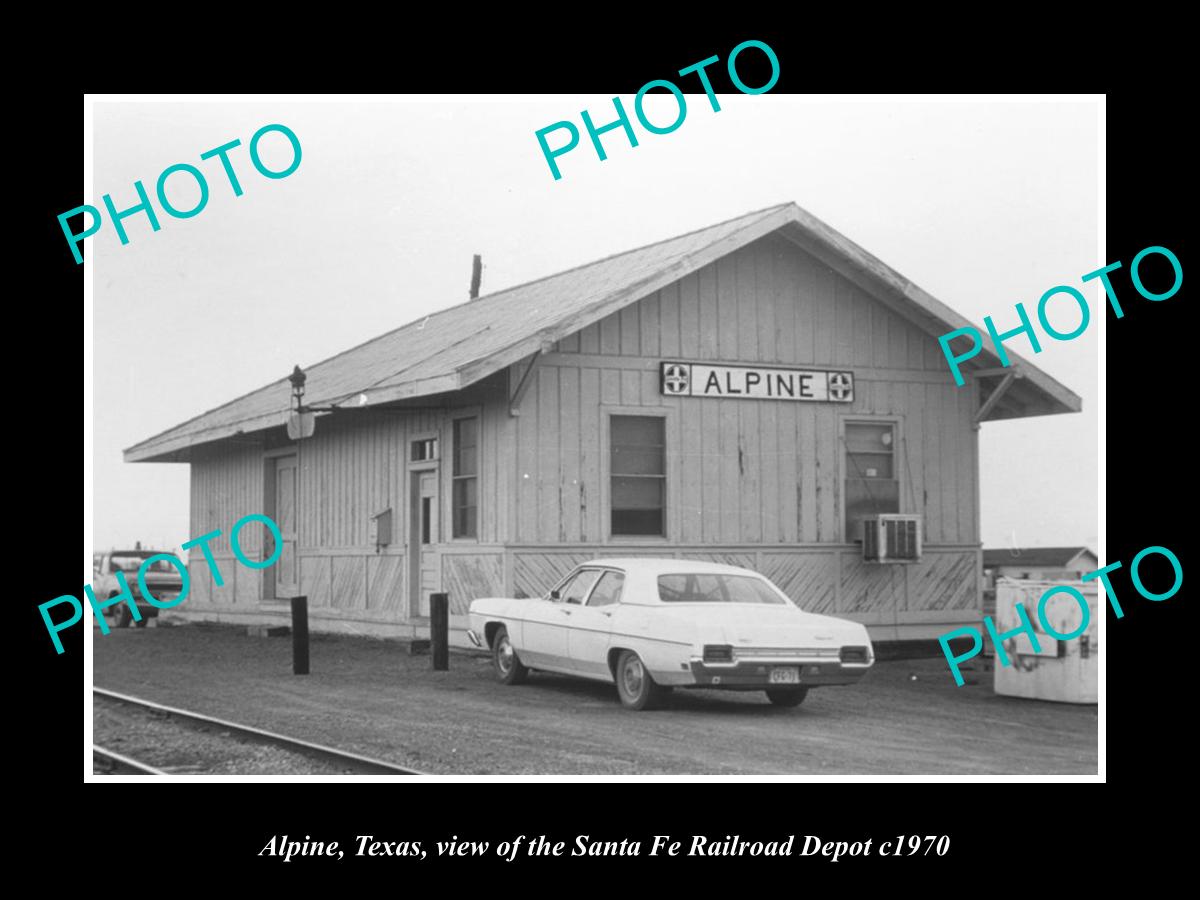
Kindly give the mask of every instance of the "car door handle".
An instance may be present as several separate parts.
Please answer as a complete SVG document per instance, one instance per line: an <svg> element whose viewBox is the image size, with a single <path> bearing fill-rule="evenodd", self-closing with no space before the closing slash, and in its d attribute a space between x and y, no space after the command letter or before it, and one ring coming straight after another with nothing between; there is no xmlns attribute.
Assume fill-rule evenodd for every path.
<svg viewBox="0 0 1200 900"><path fill-rule="evenodd" d="M612 617L613 613L608 611L602 611L602 615L603 615L610 618Z"/></svg>
<svg viewBox="0 0 1200 900"><path fill-rule="evenodd" d="M571 615L573 611L569 609L563 608L560 611L565 615Z"/></svg>

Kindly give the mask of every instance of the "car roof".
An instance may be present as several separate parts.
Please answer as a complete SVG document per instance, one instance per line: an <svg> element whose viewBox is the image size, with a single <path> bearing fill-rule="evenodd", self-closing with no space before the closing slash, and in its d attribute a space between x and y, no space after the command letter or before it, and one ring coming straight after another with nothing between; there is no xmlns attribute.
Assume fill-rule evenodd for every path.
<svg viewBox="0 0 1200 900"><path fill-rule="evenodd" d="M592 566L604 566L653 575L681 573L695 573L741 575L761 575L753 570L740 567L697 560L665 558L626 557L622 558L606 558L593 560L580 564L581 567Z"/></svg>

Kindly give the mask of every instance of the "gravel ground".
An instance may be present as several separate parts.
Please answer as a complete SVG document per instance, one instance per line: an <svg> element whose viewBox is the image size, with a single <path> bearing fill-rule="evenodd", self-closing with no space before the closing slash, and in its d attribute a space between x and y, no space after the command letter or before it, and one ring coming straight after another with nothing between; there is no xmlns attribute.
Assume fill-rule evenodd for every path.
<svg viewBox="0 0 1200 900"><path fill-rule="evenodd" d="M795 710L772 707L761 693L675 690L664 709L639 713L623 710L610 686L536 672L519 688L497 684L487 659L453 652L450 672L432 672L429 656L411 656L402 642L314 634L311 647L312 675L292 676L290 638L251 638L242 629L204 625L156 626L141 630L119 630L94 640L94 681L97 686L370 756L431 773L492 774L1095 774L1097 770L1097 707L998 697L991 689L991 672L979 672L976 683L956 689L943 658L878 662L858 686L818 688Z"/></svg>
<svg viewBox="0 0 1200 900"><path fill-rule="evenodd" d="M311 758L305 755L254 741L219 728L184 722L102 697L94 698L94 744L172 774L255 775L338 775L346 771L330 762ZM93 774L108 774L94 765Z"/></svg>

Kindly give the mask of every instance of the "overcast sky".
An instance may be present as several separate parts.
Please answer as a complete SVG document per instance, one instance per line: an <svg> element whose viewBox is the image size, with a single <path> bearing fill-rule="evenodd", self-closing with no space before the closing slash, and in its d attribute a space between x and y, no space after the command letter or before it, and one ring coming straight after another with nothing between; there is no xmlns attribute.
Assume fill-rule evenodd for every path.
<svg viewBox="0 0 1200 900"><path fill-rule="evenodd" d="M609 159L600 163L586 141L558 161L564 178L553 180L534 136L536 130L589 109L598 125L610 120L611 96L368 102L96 102L94 114L94 206L109 192L118 210L137 203L132 182L141 179L150 193L160 172L173 163L191 162L207 174L211 192L207 208L189 220L161 216L157 233L140 214L125 221L131 243L122 247L109 221L86 245L94 265L94 535L98 549L140 541L173 548L188 539L188 465L122 462L122 449L278 378L467 297L472 254L482 253L484 294L767 206L794 201L978 324L990 313L1001 327L1016 325L1014 302L1023 301L1033 317L1042 292L1102 266L1098 248L1098 132L1095 102L842 102L767 95L719 95L721 111L714 114L703 95L689 96L688 115L679 130L659 137L638 129L640 145L630 149L619 130L604 137ZM1094 314L1087 333L1068 343L1046 340L1036 358L1022 337L1011 346L1083 398L1083 413L986 423L981 431L982 525L985 547L1097 543L1097 290L1086 289ZM288 125L303 144L303 160L292 176L270 181L254 171L246 152L251 134L268 122ZM237 138L243 145L230 154L245 194L235 198L216 161L200 162L201 153ZM281 169L291 158L285 139L275 133L261 144L266 165ZM194 205L187 176L175 175L168 194L181 209ZM652 122L672 121L674 100L646 106Z"/></svg>

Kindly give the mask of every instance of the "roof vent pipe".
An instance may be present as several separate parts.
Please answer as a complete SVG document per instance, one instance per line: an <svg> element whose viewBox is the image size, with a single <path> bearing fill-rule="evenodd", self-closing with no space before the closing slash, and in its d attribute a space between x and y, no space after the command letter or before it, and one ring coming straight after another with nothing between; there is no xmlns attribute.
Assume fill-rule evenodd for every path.
<svg viewBox="0 0 1200 900"><path fill-rule="evenodd" d="M481 284L482 266L482 259L480 254L474 254L473 259L472 274L470 287L469 298L473 300L478 298Z"/></svg>

